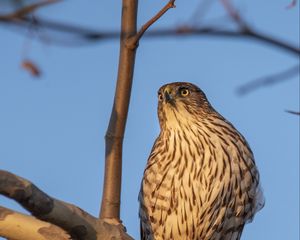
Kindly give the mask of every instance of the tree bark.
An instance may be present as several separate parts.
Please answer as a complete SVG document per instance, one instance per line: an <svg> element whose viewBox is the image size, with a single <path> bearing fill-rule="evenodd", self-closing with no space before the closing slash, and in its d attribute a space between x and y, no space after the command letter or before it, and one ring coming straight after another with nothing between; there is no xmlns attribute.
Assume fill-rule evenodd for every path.
<svg viewBox="0 0 300 240"><path fill-rule="evenodd" d="M35 235L39 237L33 237L30 239L41 239L38 230L43 227L42 232L53 229L56 238L44 238L47 239L64 239L66 232L75 240L102 240L106 239L125 240L133 240L130 236L126 234L125 228L118 222L111 222L96 218L74 205L53 198L42 191L29 181L16 175L6 171L0 170L0 194L1 194L16 201L36 217L21 215L12 211L0 207L0 236L8 237L14 239L27 239L26 235L18 237L12 237L16 236L13 229L16 229L21 224L20 231L28 231L29 236ZM57 226L57 228L52 227ZM61 231L57 230L62 229Z"/></svg>
<svg viewBox="0 0 300 240"><path fill-rule="evenodd" d="M19 239L26 240L67 240L71 239L71 236L61 228L57 226L47 222L42 221L34 217L19 213L6 208L0 206L0 236L4 237L8 239L12 239L19 240Z"/></svg>

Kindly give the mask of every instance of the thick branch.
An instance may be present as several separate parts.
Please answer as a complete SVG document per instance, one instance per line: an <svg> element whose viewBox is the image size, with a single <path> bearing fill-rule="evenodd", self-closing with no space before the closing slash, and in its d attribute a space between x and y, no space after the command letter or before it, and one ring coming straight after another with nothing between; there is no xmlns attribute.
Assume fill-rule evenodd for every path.
<svg viewBox="0 0 300 240"><path fill-rule="evenodd" d="M43 192L30 182L9 172L0 170L0 194L10 198L16 201L20 204L37 218L54 224L61 227L72 235L80 239L85 237L88 239L96 239L97 219L75 206L55 199Z"/></svg>
<svg viewBox="0 0 300 240"><path fill-rule="evenodd" d="M36 217L39 219L52 223L60 227L69 233L73 239L82 240L101 240L105 239L128 240L133 240L130 236L126 234L125 229L119 222L111 222L97 219L75 206L55 199L38 189L37 187L27 180L5 171L0 170L0 194L15 200Z"/></svg>
<svg viewBox="0 0 300 240"><path fill-rule="evenodd" d="M72 239L70 235L62 229L57 226L50 223L39 220L37 218L19 213L6 208L0 206L0 236L8 239L23 240L67 240Z"/></svg>

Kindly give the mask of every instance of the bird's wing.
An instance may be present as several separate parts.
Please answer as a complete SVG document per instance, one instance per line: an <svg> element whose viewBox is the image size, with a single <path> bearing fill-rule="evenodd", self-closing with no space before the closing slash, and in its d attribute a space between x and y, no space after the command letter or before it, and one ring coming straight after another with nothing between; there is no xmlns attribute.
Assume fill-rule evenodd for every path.
<svg viewBox="0 0 300 240"><path fill-rule="evenodd" d="M142 225L142 221L140 221L140 239L142 240L146 240L146 238Z"/></svg>

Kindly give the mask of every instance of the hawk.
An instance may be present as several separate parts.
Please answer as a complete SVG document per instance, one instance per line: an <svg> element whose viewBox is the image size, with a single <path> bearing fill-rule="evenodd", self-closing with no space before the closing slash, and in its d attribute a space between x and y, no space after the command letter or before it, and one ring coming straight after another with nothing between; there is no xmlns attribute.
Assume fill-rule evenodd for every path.
<svg viewBox="0 0 300 240"><path fill-rule="evenodd" d="M264 200L259 181L259 173L254 161L252 152L244 137L236 130L234 126L218 113L211 105L202 91L194 84L183 82L176 82L162 86L158 92L158 115L161 131L154 144L145 169L139 196L140 207L139 212L141 224L141 239L146 240L234 240L240 239L244 225L253 219L255 213L263 207Z"/></svg>

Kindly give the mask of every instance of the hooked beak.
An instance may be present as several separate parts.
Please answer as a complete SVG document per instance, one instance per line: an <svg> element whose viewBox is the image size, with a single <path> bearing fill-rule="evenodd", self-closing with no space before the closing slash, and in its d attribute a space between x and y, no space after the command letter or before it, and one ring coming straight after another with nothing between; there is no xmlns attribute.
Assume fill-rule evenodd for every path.
<svg viewBox="0 0 300 240"><path fill-rule="evenodd" d="M171 105L175 107L175 101L172 95L170 90L168 89L167 88L164 92L164 99L166 103L170 103Z"/></svg>
<svg viewBox="0 0 300 240"><path fill-rule="evenodd" d="M166 102L171 102L173 99L170 93L166 90L164 93L164 97Z"/></svg>

